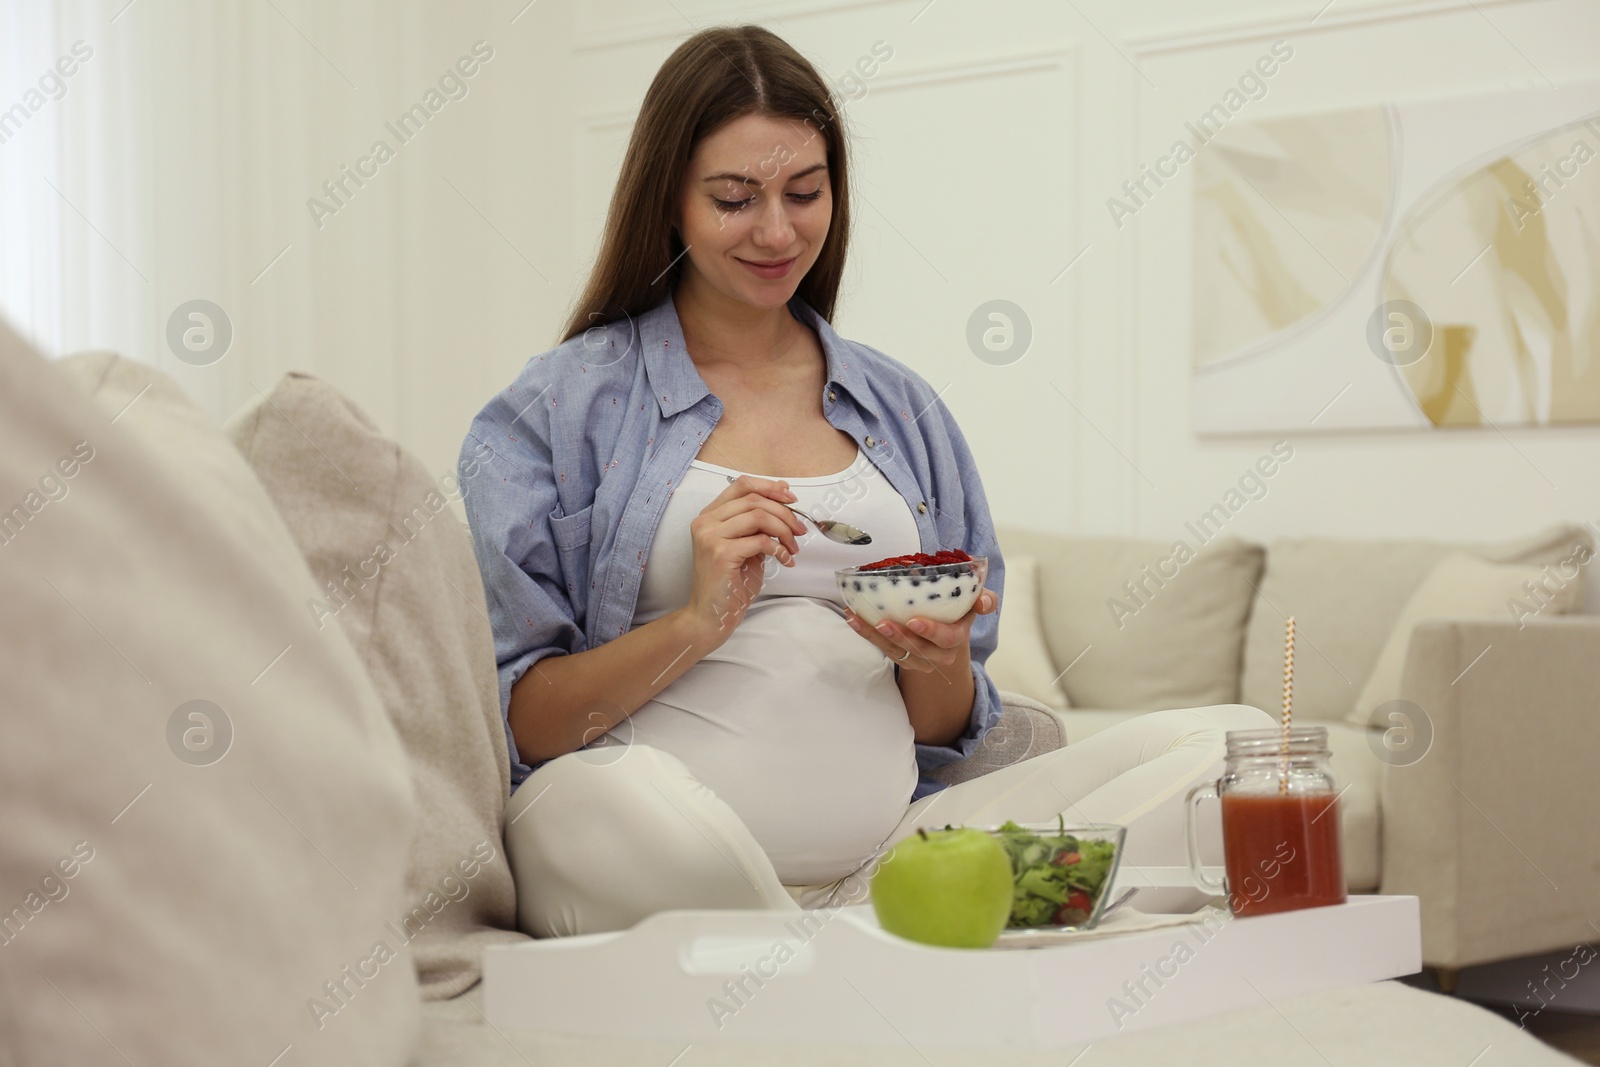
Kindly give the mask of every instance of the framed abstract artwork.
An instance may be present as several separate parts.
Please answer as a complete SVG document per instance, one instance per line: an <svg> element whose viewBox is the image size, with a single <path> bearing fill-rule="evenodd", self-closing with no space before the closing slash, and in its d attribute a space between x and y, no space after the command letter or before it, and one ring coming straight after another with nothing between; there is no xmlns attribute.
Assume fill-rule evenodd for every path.
<svg viewBox="0 0 1600 1067"><path fill-rule="evenodd" d="M1600 423L1600 82L1587 85L1388 105L1228 124L1198 150L1195 164L1192 398L1195 431L1208 434Z"/></svg>

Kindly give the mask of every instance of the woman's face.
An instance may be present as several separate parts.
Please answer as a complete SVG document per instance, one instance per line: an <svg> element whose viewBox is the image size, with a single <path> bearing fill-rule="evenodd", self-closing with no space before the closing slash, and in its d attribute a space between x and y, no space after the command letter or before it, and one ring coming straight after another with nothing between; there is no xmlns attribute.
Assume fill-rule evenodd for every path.
<svg viewBox="0 0 1600 1067"><path fill-rule="evenodd" d="M728 299L763 309L784 306L820 254L831 221L832 201L825 140L816 125L798 120L746 114L699 141L690 160L678 213L678 230L687 248L683 281L693 287L706 286Z"/></svg>

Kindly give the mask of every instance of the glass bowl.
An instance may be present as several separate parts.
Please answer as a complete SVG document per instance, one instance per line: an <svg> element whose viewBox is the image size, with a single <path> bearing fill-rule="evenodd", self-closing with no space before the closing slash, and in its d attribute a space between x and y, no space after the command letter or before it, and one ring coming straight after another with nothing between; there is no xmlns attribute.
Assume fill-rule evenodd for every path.
<svg viewBox="0 0 1600 1067"><path fill-rule="evenodd" d="M903 566L865 570L856 566L835 571L838 588L846 606L870 627L885 619L903 625L916 616L953 624L967 614L984 586L987 574L987 557L979 556L967 561L940 564Z"/></svg>
<svg viewBox="0 0 1600 1067"><path fill-rule="evenodd" d="M1087 930L1097 926L1110 899L1122 856L1126 828L1118 824L1065 824L1063 820L1053 823L1006 823L998 827L979 827L999 841L1012 863L1014 886L1013 910L1006 929Z"/></svg>

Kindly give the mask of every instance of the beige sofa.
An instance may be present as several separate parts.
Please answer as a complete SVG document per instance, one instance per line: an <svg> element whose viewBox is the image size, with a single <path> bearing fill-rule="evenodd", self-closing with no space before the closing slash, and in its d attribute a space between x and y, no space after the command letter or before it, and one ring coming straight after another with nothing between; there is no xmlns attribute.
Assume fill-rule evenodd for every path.
<svg viewBox="0 0 1600 1067"><path fill-rule="evenodd" d="M484 946L526 939L513 928L515 893L502 845L507 765L482 589L462 530L446 508L454 479L435 477L328 386L290 375L224 433L159 372L108 354L85 354L51 367L0 325L0 510L14 519L0 538L1 705L7 726L0 764L0 1063L310 1064L439 1067L551 1062L613 1066L680 1063L775 1064L929 1062L922 1049L721 1046L688 1050L667 1042L580 1039L490 1028L481 1017L480 961ZM1573 1063L1485 1011L1389 982L1268 1003L1096 1048L1095 1063L1177 1063L1239 1055L1278 1063L1387 1062L1458 1067L1492 1044L1506 1063ZM1060 741L1017 701L1019 718L989 756L1001 762ZM933 1052L945 1064L990 1064L993 1049ZM1080 1053L1009 1051L1011 1063L1060 1063Z"/></svg>
<svg viewBox="0 0 1600 1067"><path fill-rule="evenodd" d="M1448 980L1462 966L1564 948L1594 937L1589 908L1600 895L1600 789L1591 765L1600 745L1600 619L1563 613L1578 609L1590 531L1565 524L1515 542L1458 546L1416 541L1290 540L1266 548L1234 538L1213 539L1185 559L1172 543L1069 538L1013 528L999 531L1007 559L1037 560L1037 590L1007 590L1010 598L1036 595L1043 650L1069 708L1034 686L1021 689L1056 705L1070 743L1150 710L1237 701L1277 712L1281 705L1284 619L1296 615L1295 722L1326 725L1336 774L1342 784L1343 846L1349 891L1416 894L1422 901L1424 959ZM1373 713L1375 674L1387 674L1393 700ZM1520 583L1528 573L1544 576L1545 609ZM1431 618L1430 602L1452 613L1475 603L1478 617ZM1507 604L1506 582L1532 614Z"/></svg>

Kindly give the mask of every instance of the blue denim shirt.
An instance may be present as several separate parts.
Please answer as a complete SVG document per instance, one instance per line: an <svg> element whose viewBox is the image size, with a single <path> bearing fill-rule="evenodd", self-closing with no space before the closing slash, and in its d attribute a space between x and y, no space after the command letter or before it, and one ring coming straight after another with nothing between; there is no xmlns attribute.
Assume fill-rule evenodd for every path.
<svg viewBox="0 0 1600 1067"><path fill-rule="evenodd" d="M507 715L511 686L544 656L579 653L623 635L630 627L649 549L674 486L680 482L723 412L689 357L671 296L637 318L596 327L529 361L511 385L489 402L471 424L460 458L460 480L494 632L502 714ZM953 547L989 557L988 587L1003 595L1004 568L975 462L950 412L922 377L871 347L841 338L815 310L796 297L788 304L792 315L815 330L826 357L827 377L820 400L826 421L850 436L912 508L924 552ZM922 772L968 756L1002 714L997 689L982 666L996 646L998 612L977 616L970 632L976 695L968 727L953 746L916 744L916 759ZM507 722L513 791L539 764L523 763ZM923 773L912 797L920 798L944 787Z"/></svg>

